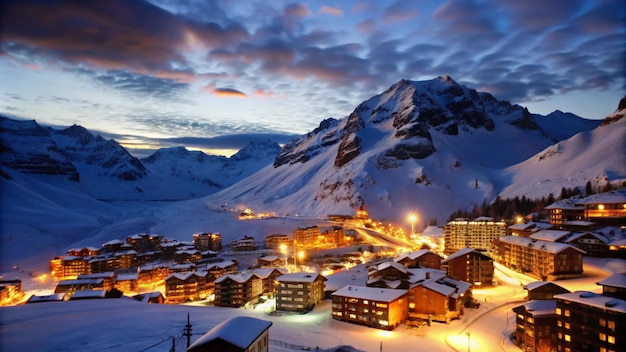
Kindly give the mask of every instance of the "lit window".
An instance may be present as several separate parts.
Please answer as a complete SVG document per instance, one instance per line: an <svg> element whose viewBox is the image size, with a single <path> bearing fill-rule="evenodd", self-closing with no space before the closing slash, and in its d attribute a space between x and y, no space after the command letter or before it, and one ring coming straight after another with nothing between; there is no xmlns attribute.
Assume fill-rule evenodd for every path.
<svg viewBox="0 0 626 352"><path fill-rule="evenodd" d="M570 310L566 309L564 312L564 314L566 317L570 317Z"/></svg>
<svg viewBox="0 0 626 352"><path fill-rule="evenodd" d="M570 342L571 340L571 336L569 334L565 334L565 341Z"/></svg>
<svg viewBox="0 0 626 352"><path fill-rule="evenodd" d="M565 327L564 325L565 329L570 329L570 323L566 322L565 323Z"/></svg>
<svg viewBox="0 0 626 352"><path fill-rule="evenodd" d="M610 335L609 335L607 337L607 342L612 343L610 344L615 344L615 337Z"/></svg>
<svg viewBox="0 0 626 352"><path fill-rule="evenodd" d="M557 315L561 315L562 313L562 312L561 308L556 308L556 313Z"/></svg>
<svg viewBox="0 0 626 352"><path fill-rule="evenodd" d="M602 341L606 341L606 336L607 338L606 334L602 333L599 333L599 339Z"/></svg>
<svg viewBox="0 0 626 352"><path fill-rule="evenodd" d="M608 329L613 330L615 330L615 322L613 321L608 321L607 324Z"/></svg>
<svg viewBox="0 0 626 352"><path fill-rule="evenodd" d="M606 320L601 318L599 320L599 325L602 327L606 327Z"/></svg>

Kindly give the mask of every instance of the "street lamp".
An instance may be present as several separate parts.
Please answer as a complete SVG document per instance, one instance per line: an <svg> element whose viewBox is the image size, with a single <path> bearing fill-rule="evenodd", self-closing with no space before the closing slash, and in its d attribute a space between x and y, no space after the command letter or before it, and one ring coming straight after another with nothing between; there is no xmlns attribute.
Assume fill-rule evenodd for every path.
<svg viewBox="0 0 626 352"><path fill-rule="evenodd" d="M305 252L302 250L298 252L298 256L300 265L302 265L302 260L303 260L305 256Z"/></svg>
<svg viewBox="0 0 626 352"><path fill-rule="evenodd" d="M468 342L467 351L470 352L470 331L466 331L466 334L468 338Z"/></svg>

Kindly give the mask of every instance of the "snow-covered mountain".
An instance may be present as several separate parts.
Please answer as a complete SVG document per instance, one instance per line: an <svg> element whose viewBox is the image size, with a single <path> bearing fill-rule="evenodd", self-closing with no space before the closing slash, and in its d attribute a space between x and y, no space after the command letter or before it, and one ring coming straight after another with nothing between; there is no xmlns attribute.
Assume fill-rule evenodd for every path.
<svg viewBox="0 0 626 352"><path fill-rule="evenodd" d="M271 163L280 149L277 143L269 141L252 143L230 158L207 155L201 152L187 150L183 147L164 149L142 160L135 158L114 140L106 140L100 136L95 136L84 128L76 125L60 130L40 126L37 122L16 120L0 116L0 166L5 178L24 179L14 173L25 175L32 182L37 181L50 184L62 190L92 197L97 199L126 200L146 199L151 200L165 200L194 198L211 194L248 176L264 166Z"/></svg>
<svg viewBox="0 0 626 352"><path fill-rule="evenodd" d="M532 114L533 117L537 124L549 135L555 137L555 142L569 138L579 132L591 130L599 126L602 122L602 120L591 120L582 118L572 113L557 110L545 116L538 114Z"/></svg>
<svg viewBox="0 0 626 352"><path fill-rule="evenodd" d="M203 184L215 191L229 186L259 170L263 167L272 163L281 148L276 142L269 140L264 141L253 141L231 157L208 155L200 151L190 151L183 147L163 148L148 157L140 159L144 166L152 173L176 183L186 183Z"/></svg>
<svg viewBox="0 0 626 352"><path fill-rule="evenodd" d="M432 219L443 222L452 210L469 207L473 204L492 200L503 190L511 185L515 177L508 168L529 158L550 146L563 135L573 135L596 123L582 124L579 117L571 126L561 118L545 119L542 128L525 108L497 100L491 95L461 86L448 76L426 81L399 81L384 92L362 103L346 118L322 120L318 128L284 146L272 166L265 167L255 175L207 198L207 202L215 206L226 203L285 214L312 216L323 216L334 213L351 214L358 206L365 204L374 218L393 220L402 224L408 211L419 212L423 224ZM584 158L571 168L591 169L597 160ZM606 174L607 169L598 169L594 177ZM566 187L580 185L573 178Z"/></svg>

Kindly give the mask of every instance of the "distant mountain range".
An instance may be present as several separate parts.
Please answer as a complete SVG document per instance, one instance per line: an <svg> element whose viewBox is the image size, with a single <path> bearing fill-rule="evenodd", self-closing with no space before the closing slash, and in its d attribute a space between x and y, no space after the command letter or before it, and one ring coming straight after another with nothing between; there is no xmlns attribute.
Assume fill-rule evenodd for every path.
<svg viewBox="0 0 626 352"><path fill-rule="evenodd" d="M376 219L402 220L409 211L418 212L423 222L433 219L443 221L451 211L503 195L543 196L547 192L557 193L562 187L582 186L589 180L599 183L626 178L625 122L613 116L611 128L598 127L603 121L584 119L572 114L556 111L547 116L532 114L523 107L498 100L491 95L462 86L448 76L426 81L401 80L385 91L358 105L350 115L340 119L330 118L322 121L319 127L281 147L273 141L252 143L231 157L213 156L179 147L162 149L143 159L135 158L116 142L92 134L81 126L72 126L61 130L40 126L37 122L16 120L0 116L0 169L4 188L11 188L9 193L16 197L42 198L59 206L76 196L104 200L175 200L205 197L207 205L219 208L226 204L289 215L322 216L333 213L350 214L359 206L365 204Z"/></svg>

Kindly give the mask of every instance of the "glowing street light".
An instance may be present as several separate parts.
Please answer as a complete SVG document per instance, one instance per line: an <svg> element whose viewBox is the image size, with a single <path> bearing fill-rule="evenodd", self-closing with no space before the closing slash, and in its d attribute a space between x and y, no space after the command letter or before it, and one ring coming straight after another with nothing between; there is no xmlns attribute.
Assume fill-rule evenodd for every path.
<svg viewBox="0 0 626 352"><path fill-rule="evenodd" d="M408 220L411 224L411 236L413 236L415 232L414 229L414 225L417 220L417 215L413 214L411 214L408 216Z"/></svg>
<svg viewBox="0 0 626 352"><path fill-rule="evenodd" d="M468 340L467 351L470 352L470 331L466 331L466 336L467 334Z"/></svg>
<svg viewBox="0 0 626 352"><path fill-rule="evenodd" d="M302 262L305 256L305 252L302 250L301 249L298 253L298 257L300 265L302 265Z"/></svg>

